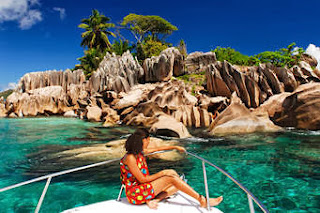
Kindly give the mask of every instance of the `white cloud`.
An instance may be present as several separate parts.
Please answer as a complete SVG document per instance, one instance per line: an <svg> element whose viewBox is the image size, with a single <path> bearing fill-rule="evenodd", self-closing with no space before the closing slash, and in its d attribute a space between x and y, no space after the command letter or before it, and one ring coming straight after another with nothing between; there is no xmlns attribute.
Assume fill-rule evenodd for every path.
<svg viewBox="0 0 320 213"><path fill-rule="evenodd" d="M30 28L35 24L41 21L42 21L42 13L36 8L34 7L38 7L41 5L40 4L39 0L0 0L0 23L8 21L16 21L19 23L19 27L24 30L24 29L28 29Z"/></svg>
<svg viewBox="0 0 320 213"><path fill-rule="evenodd" d="M309 45L306 50L306 53L316 58L318 62L317 69L319 69L320 71L320 47L317 47L313 44L309 44Z"/></svg>
<svg viewBox="0 0 320 213"><path fill-rule="evenodd" d="M42 21L42 15L40 11L36 10L30 10L19 22L19 26L21 30L29 29L36 23Z"/></svg>
<svg viewBox="0 0 320 213"><path fill-rule="evenodd" d="M60 19L63 20L66 16L66 12L65 8L54 7L53 10L59 12L60 14Z"/></svg>
<svg viewBox="0 0 320 213"><path fill-rule="evenodd" d="M9 89L16 89L17 85L18 87L17 83L13 82L11 82L6 85L0 85L0 91L5 91Z"/></svg>

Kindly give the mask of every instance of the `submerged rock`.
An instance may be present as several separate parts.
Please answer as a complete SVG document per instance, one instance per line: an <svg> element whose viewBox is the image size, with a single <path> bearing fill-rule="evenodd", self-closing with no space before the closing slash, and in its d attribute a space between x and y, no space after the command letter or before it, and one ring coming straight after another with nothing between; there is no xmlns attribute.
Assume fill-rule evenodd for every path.
<svg viewBox="0 0 320 213"><path fill-rule="evenodd" d="M64 162L73 161L85 161L96 162L111 159L119 158L123 157L126 152L124 147L126 139L112 141L107 143L85 146L78 148L68 150L57 153L49 157L53 158L59 156L59 161L66 161ZM154 159L159 159L169 161L175 161L183 159L183 154L178 152L175 151L154 155L147 158ZM176 145L179 143L176 141L165 141L157 138L151 137L150 143L148 147L150 148L154 148L162 146L169 146Z"/></svg>

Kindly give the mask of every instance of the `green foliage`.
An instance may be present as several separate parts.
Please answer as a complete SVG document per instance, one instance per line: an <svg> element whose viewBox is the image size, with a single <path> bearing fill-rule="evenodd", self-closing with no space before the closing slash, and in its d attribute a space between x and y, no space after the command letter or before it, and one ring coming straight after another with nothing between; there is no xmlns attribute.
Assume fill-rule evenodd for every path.
<svg viewBox="0 0 320 213"><path fill-rule="evenodd" d="M187 48L185 43L183 39L181 39L177 48L178 48L179 52L184 56L185 59L187 56Z"/></svg>
<svg viewBox="0 0 320 213"><path fill-rule="evenodd" d="M0 92L0 97L4 97L5 100L9 95L13 93L13 90L11 89L10 89Z"/></svg>
<svg viewBox="0 0 320 213"><path fill-rule="evenodd" d="M111 51L115 53L117 55L121 55L128 50L131 51L134 47L129 44L129 41L125 40L126 41L122 41L120 38L120 41L114 41L114 43L112 45Z"/></svg>
<svg viewBox="0 0 320 213"><path fill-rule="evenodd" d="M254 56L261 62L259 63L270 63L276 65L274 66L282 67L286 66L291 67L298 63L299 63L301 56L304 51L302 48L298 48L298 49L294 51L294 46L296 45L295 43L291 43L291 44L286 47L288 48L281 48L280 50L272 52L273 51L267 51L260 53Z"/></svg>
<svg viewBox="0 0 320 213"><path fill-rule="evenodd" d="M100 49L92 48L86 51L85 52L85 56L83 56L83 57L76 59L80 61L80 65L76 65L75 69L83 69L83 71L87 79L89 79L93 72L96 71L99 66L100 63L104 57L106 53L105 51L101 51Z"/></svg>
<svg viewBox="0 0 320 213"><path fill-rule="evenodd" d="M108 36L113 35L115 38L115 34L108 29L115 27L116 26L112 23L108 23L111 19L101 14L96 9L92 10L92 14L89 18L81 20L81 24L77 27L87 30L81 34L81 35L83 39L81 43L81 46L91 48L97 48L101 49L110 48L111 46Z"/></svg>
<svg viewBox="0 0 320 213"><path fill-rule="evenodd" d="M225 60L231 63L231 64L244 65L249 65L249 61L250 57L246 55L244 55L234 49L230 48L231 47L223 48L219 46L212 52L215 52L216 56L218 61L223 61Z"/></svg>
<svg viewBox="0 0 320 213"><path fill-rule="evenodd" d="M135 37L137 41L137 43L142 43L143 40L149 35L151 35L153 40L157 40L164 41L165 36L169 35L174 31L178 30L178 28L166 20L159 16L149 16L139 15L131 13L123 18L121 25L125 27L131 31ZM162 36L162 38L159 37Z"/></svg>
<svg viewBox="0 0 320 213"><path fill-rule="evenodd" d="M281 67L287 66L291 67L299 63L301 56L304 51L302 48L295 48L296 43L292 43L285 48L281 48L280 50L274 51L266 51L253 56L244 55L234 49L230 48L231 47L225 48L218 47L211 51L216 52L217 60L220 61L226 60L232 64L249 66L253 65L257 65L260 63L270 63L276 66Z"/></svg>
<svg viewBox="0 0 320 213"><path fill-rule="evenodd" d="M144 56L144 58L149 58L153 56L157 56L164 50L168 48L168 45L163 43L159 41L156 41L152 39L147 40L143 41L142 45L142 49Z"/></svg>

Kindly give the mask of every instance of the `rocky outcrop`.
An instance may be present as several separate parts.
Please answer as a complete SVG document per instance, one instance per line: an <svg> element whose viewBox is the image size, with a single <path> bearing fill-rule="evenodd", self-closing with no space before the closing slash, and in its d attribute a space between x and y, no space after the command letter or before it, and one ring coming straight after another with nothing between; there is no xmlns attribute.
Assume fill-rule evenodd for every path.
<svg viewBox="0 0 320 213"><path fill-rule="evenodd" d="M107 105L102 108L102 115L103 119L102 120L104 121L103 126L105 127L109 127L117 125L120 121L120 117L116 111Z"/></svg>
<svg viewBox="0 0 320 213"><path fill-rule="evenodd" d="M315 57L305 53L301 55L301 60L306 62L307 63L312 67L317 67L318 63L317 59Z"/></svg>
<svg viewBox="0 0 320 213"><path fill-rule="evenodd" d="M284 126L289 127L287 126L295 127L300 129L319 130L320 128L320 115L319 111L320 107L320 83L309 83L300 86L292 93L286 97L284 95L284 99L280 107L280 103L276 114L275 112L272 118L277 125ZM264 108L268 108L267 106Z"/></svg>
<svg viewBox="0 0 320 213"><path fill-rule="evenodd" d="M24 75L20 80L18 84L17 90L21 93L28 92L31 90L33 90L50 86L60 86L66 91L68 90L71 84L81 84L85 81L85 77L82 71L82 70L73 71L67 70L63 71L59 71L53 70L54 71L35 72L31 72Z"/></svg>
<svg viewBox="0 0 320 213"><path fill-rule="evenodd" d="M93 92L97 92L106 91L104 90L119 92L123 91L128 92L132 86L136 85L144 76L144 72L137 60L133 58L133 57L128 50L121 56L116 56L115 54L111 54L107 53L103 60L101 62L98 69L93 73L89 80L89 86Z"/></svg>
<svg viewBox="0 0 320 213"><path fill-rule="evenodd" d="M196 127L203 127L208 126L212 119L212 114L208 112L208 109L197 106L198 104L198 99L187 92L188 89L182 81L173 80L172 81L160 83L153 89L149 92L142 102L140 102L134 110L130 110L123 120L124 123L132 125L141 125L149 127L159 120L157 116L167 114L165 115L170 115L176 119L176 121L183 123L185 126Z"/></svg>
<svg viewBox="0 0 320 213"><path fill-rule="evenodd" d="M64 90L61 86L50 86L48 87L31 90L27 93L23 93L15 92L8 96L6 103L7 114L14 113L18 115L22 114L24 116L33 116L49 114L62 114L67 111L72 110L67 101L66 94Z"/></svg>
<svg viewBox="0 0 320 213"><path fill-rule="evenodd" d="M191 53L187 56L185 66L186 72L191 73L198 73L206 70L207 65L213 64L213 63L217 61L216 56L214 52L205 52L207 53L199 52L194 52L192 53Z"/></svg>
<svg viewBox="0 0 320 213"><path fill-rule="evenodd" d="M236 95L236 93L234 93L232 98L231 103L212 123L209 129L211 135L216 135L237 134L241 134L257 132L272 132L281 131L281 128L273 124L269 118L267 113L255 113L246 108L239 98Z"/></svg>
<svg viewBox="0 0 320 213"><path fill-rule="evenodd" d="M173 47L162 51L159 56L156 57L154 56L145 60L143 64L143 68L145 73L145 82L151 82L168 81L170 80L172 76L178 76L183 74L184 73L183 64L184 64L183 57L179 51L179 50Z"/></svg>
<svg viewBox="0 0 320 213"><path fill-rule="evenodd" d="M206 87L210 94L214 96L224 96L230 98L232 93L236 92L246 106L256 108L271 96L284 92L293 92L298 86L298 85L306 83L310 81L320 81L319 77L317 76L317 72L311 69L310 65L303 61L299 62L299 66L294 66L292 69L276 67L270 64L261 64L257 67L247 67L233 66L225 61L223 62L218 62L208 65L206 71Z"/></svg>

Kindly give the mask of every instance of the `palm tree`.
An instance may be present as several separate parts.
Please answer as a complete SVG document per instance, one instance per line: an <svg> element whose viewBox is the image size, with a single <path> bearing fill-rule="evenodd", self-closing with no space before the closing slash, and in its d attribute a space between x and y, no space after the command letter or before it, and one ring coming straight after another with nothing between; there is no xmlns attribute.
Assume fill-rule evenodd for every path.
<svg viewBox="0 0 320 213"><path fill-rule="evenodd" d="M95 48L99 49L110 48L111 46L110 42L108 38L109 35L116 37L114 33L110 31L107 29L112 28L116 26L112 23L108 23L111 19L99 13L98 10L94 9L93 11L92 9L92 15L87 19L83 19L82 18L81 23L78 27L87 30L81 34L81 35L83 39L81 43L81 46L91 48Z"/></svg>

